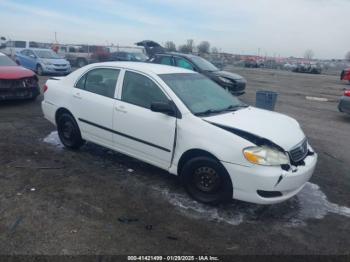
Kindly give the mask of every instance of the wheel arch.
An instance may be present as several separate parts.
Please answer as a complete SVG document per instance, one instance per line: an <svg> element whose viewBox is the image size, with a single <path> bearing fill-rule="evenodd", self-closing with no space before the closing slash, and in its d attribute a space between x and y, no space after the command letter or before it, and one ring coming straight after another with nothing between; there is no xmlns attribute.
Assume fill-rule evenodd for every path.
<svg viewBox="0 0 350 262"><path fill-rule="evenodd" d="M202 149L194 148L195 149L190 149L184 152L181 156L178 162L177 169L177 174L180 175L183 168L187 161L188 161L193 158L198 157L204 156L212 158L220 162L220 160L213 154L207 151Z"/></svg>
<svg viewBox="0 0 350 262"><path fill-rule="evenodd" d="M58 118L58 117L64 113L67 113L71 115L75 120L77 122L74 116L67 108L61 107L57 109L55 115L55 121L57 126Z"/></svg>

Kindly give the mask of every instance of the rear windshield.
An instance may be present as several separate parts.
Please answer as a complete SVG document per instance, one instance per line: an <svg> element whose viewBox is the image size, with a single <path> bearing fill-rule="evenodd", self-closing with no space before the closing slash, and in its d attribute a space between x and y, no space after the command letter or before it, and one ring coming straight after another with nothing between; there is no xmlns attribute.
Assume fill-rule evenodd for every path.
<svg viewBox="0 0 350 262"><path fill-rule="evenodd" d="M6 56L0 55L0 66L16 66L16 63L8 57Z"/></svg>

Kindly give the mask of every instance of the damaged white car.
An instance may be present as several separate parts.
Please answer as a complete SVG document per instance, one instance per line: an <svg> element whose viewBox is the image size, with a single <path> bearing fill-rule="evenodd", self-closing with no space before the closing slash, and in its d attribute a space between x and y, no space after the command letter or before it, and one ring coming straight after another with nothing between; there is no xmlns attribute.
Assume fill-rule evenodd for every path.
<svg viewBox="0 0 350 262"><path fill-rule="evenodd" d="M59 136L63 144L70 149L78 149L87 140L141 160L180 176L188 193L195 199L203 203L214 204L233 199L262 204L271 204L283 201L297 194L313 174L317 160L317 155L312 148L296 120L284 115L248 106L203 75L181 68L155 64L128 62L109 62L85 66L65 77L50 78L44 88L44 98L42 106L45 117L57 126Z"/></svg>

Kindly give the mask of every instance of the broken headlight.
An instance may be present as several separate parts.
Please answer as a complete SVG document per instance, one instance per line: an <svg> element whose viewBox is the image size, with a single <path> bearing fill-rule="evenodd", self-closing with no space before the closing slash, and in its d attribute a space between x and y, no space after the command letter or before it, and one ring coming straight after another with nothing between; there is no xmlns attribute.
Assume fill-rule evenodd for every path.
<svg viewBox="0 0 350 262"><path fill-rule="evenodd" d="M290 163L287 153L284 153L276 149L270 147L264 146L257 146L255 147L250 147L243 149L243 153L246 159L251 163L260 165L271 166L277 166Z"/></svg>

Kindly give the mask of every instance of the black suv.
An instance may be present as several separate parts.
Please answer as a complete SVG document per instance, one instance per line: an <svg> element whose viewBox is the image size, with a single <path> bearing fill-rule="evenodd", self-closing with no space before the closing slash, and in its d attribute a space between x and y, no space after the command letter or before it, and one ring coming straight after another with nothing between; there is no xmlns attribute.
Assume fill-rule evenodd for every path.
<svg viewBox="0 0 350 262"><path fill-rule="evenodd" d="M172 52L168 52L166 53L161 53L155 54L149 61L149 62L168 65L180 67L192 70L205 75L233 94L238 96L245 93L246 81L243 77L237 74L225 71L222 71L216 67L211 63L203 58L198 56L187 54Z"/></svg>

